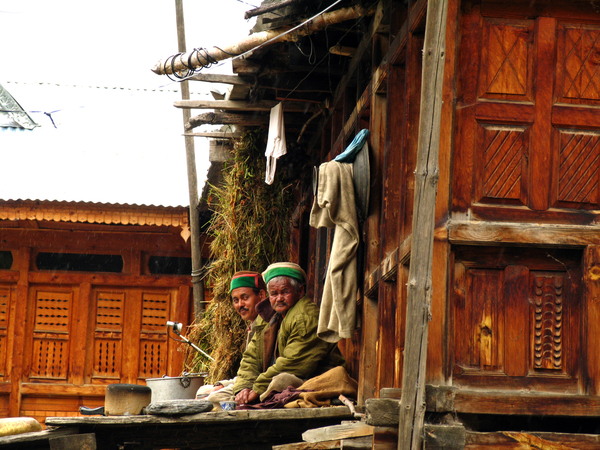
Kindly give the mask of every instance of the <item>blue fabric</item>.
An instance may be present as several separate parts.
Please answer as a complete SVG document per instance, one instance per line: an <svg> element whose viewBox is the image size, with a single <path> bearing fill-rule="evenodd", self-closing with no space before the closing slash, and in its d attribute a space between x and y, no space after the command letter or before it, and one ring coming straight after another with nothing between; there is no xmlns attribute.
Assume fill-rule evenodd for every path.
<svg viewBox="0 0 600 450"><path fill-rule="evenodd" d="M352 163L354 160L357 154L363 146L366 139L369 133L369 129L362 129L355 137L351 143L344 151L344 152L335 157L333 161L348 163Z"/></svg>

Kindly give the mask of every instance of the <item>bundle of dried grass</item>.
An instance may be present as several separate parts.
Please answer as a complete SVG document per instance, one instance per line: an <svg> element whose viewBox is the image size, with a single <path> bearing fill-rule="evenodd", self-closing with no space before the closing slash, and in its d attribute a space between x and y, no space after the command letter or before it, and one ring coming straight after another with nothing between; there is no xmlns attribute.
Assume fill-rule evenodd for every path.
<svg viewBox="0 0 600 450"><path fill-rule="evenodd" d="M211 186L212 203L214 212L209 232L213 237L211 245L211 263L207 275L212 294L212 301L202 319L191 327L188 337L204 346L215 360L208 368L210 382L233 377L238 367L246 334L246 326L234 309L229 294L229 285L232 275L238 270L253 270L262 272L270 263L289 259L290 222L292 199L291 186L284 186L279 175L271 186L264 183L265 173L264 149L266 144L265 133L253 131L246 134L235 143L233 163L225 170L223 186L219 187ZM198 356L188 353L187 366L191 371L202 371L207 368Z"/></svg>

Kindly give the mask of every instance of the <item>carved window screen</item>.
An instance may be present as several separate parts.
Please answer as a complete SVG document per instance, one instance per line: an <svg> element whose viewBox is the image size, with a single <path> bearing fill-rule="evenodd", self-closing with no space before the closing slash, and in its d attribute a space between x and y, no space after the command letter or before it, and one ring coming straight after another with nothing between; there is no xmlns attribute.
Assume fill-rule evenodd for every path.
<svg viewBox="0 0 600 450"><path fill-rule="evenodd" d="M96 291L96 320L94 334L94 351L93 378L117 379L121 378L121 366L123 331L124 312L125 300L125 292L121 291Z"/></svg>
<svg viewBox="0 0 600 450"><path fill-rule="evenodd" d="M69 342L70 320L73 297L73 292L58 292L50 290L37 290L35 300L35 315L33 335L33 345L30 377L54 380L67 380L69 363Z"/></svg>
<svg viewBox="0 0 600 450"><path fill-rule="evenodd" d="M0 290L0 377L6 376L6 364L8 333L9 313L11 294L11 289L7 287L1 287Z"/></svg>
<svg viewBox="0 0 600 450"><path fill-rule="evenodd" d="M142 292L142 321L140 337L140 356L138 376L142 378L155 377L159 377L166 374L167 356L167 336L166 323L169 317L169 313L171 304L171 293L158 293Z"/></svg>

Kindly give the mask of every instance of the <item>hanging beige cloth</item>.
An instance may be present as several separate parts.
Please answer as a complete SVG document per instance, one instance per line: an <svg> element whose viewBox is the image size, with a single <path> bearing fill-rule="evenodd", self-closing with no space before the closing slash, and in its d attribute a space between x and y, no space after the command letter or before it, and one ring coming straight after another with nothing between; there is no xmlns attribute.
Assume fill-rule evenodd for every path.
<svg viewBox="0 0 600 450"><path fill-rule="evenodd" d="M265 155L267 159L265 181L268 185L273 184L276 168L277 159L286 154L287 151L285 135L284 118L283 113L282 104L281 102L274 106L271 110L267 144Z"/></svg>
<svg viewBox="0 0 600 450"><path fill-rule="evenodd" d="M359 231L355 201L353 179L353 168L351 164L332 161L320 165L318 175L318 186L311 212L309 223L316 228L322 227L335 228L335 232L328 265L321 303L317 333L320 338L328 342L336 342L344 338L351 338L355 329L357 282L357 265L356 256L359 243Z"/></svg>

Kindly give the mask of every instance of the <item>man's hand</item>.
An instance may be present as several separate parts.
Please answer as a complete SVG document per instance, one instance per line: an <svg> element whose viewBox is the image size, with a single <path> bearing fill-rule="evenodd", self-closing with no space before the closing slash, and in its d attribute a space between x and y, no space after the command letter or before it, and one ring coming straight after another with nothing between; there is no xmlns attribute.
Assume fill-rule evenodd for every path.
<svg viewBox="0 0 600 450"><path fill-rule="evenodd" d="M244 388L236 395L235 399L238 404L246 404L255 402L259 397L257 393L252 390L248 388Z"/></svg>

